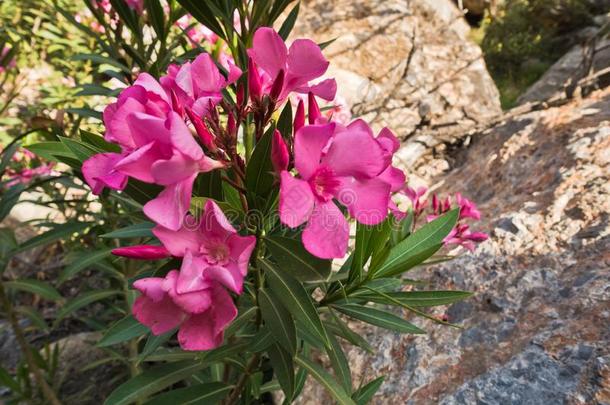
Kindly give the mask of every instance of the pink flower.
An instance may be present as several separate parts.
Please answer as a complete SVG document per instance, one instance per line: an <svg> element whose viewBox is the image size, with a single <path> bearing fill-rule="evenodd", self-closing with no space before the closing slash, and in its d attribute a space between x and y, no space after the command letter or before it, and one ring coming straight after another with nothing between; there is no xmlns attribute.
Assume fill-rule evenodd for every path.
<svg viewBox="0 0 610 405"><path fill-rule="evenodd" d="M212 200L207 200L202 218L197 219L189 215L180 229L175 231L159 225L152 231L174 257L184 257L181 274L188 278L189 283L200 283L206 277L213 277L227 288L238 294L242 293L243 279L247 272L249 259L257 240L254 236L240 236L232 226L222 211ZM178 288L181 292L184 284L180 277L178 283Z"/></svg>
<svg viewBox="0 0 610 405"><path fill-rule="evenodd" d="M337 122L343 125L347 125L351 121L352 115L350 108L344 98L337 96L332 104L332 108L330 108L326 114L328 120Z"/></svg>
<svg viewBox="0 0 610 405"><path fill-rule="evenodd" d="M212 277L202 269L197 276L187 276L181 271L172 270L164 278L154 277L140 279L134 282L134 287L143 294L135 300L132 310L135 318L140 322L150 328L154 335L161 335L179 326L178 339L181 347L185 350L208 350L221 346L224 336L224 329L237 317L237 310L229 293Z"/></svg>
<svg viewBox="0 0 610 405"><path fill-rule="evenodd" d="M205 26L193 20L192 16L190 14L186 14L176 21L176 25L182 29L193 44L193 45L197 46L203 42L204 40L212 44L214 44L218 41L219 37L215 33Z"/></svg>
<svg viewBox="0 0 610 405"><path fill-rule="evenodd" d="M242 72L233 64L226 61L229 72L229 81L223 77L209 54L202 52L194 61L186 63L180 66L174 65L170 65L167 76L161 77L160 81L164 88L169 92L174 92L182 107L189 107L199 116L206 116L209 112L210 107L216 105L222 98L222 89L227 85L238 79ZM177 105L173 107L177 110L180 109Z"/></svg>
<svg viewBox="0 0 610 405"><path fill-rule="evenodd" d="M112 254L118 256L134 259L145 260L157 260L167 258L171 256L165 247L161 246L151 245L138 245L135 246L116 248L112 250Z"/></svg>
<svg viewBox="0 0 610 405"><path fill-rule="evenodd" d="M404 194L408 197L412 204L412 208L414 213L414 217L417 218L424 210L427 206L428 203L427 200L421 198L427 193L427 187L420 187L416 189L409 187L405 187Z"/></svg>
<svg viewBox="0 0 610 405"><path fill-rule="evenodd" d="M444 240L445 245L449 245L453 244L456 245L460 245L473 252L476 246L475 243L479 243L484 241L488 239L488 235L482 232L470 232L468 224L462 224L458 223L455 227Z"/></svg>
<svg viewBox="0 0 610 405"><path fill-rule="evenodd" d="M144 4L144 0L124 0L128 7L135 11L136 11L137 14L141 15L143 12Z"/></svg>
<svg viewBox="0 0 610 405"><path fill-rule="evenodd" d="M290 92L306 93L311 92L315 95L327 100L332 100L336 92L336 83L334 79L327 79L315 84L309 84L314 80L321 77L327 70L329 63L324 57L318 45L309 39L296 39L287 50L285 43L275 30L269 27L260 27L254 34L252 48L248 50L248 54L257 65L265 93L269 93L275 80L280 72L284 72L283 88L277 100L284 100Z"/></svg>
<svg viewBox="0 0 610 405"><path fill-rule="evenodd" d="M480 220L481 214L474 203L467 199L462 197L460 193L456 193L455 196L456 202L460 209L460 218L462 219L467 218L471 218L476 220Z"/></svg>
<svg viewBox="0 0 610 405"><path fill-rule="evenodd" d="M359 222L368 225L378 224L386 218L392 184L381 176L390 165L386 151L380 142L374 136L370 128L362 120L357 120L345 128L334 123L305 126L297 132L294 143L295 167L301 178L296 178L286 171L281 172L281 182L279 208L280 218L285 225L294 228L307 223L302 236L304 246L311 253L321 258L339 258L345 255L349 237L349 227L342 213L332 200L336 199L347 208L348 213Z"/></svg>
<svg viewBox="0 0 610 405"><path fill-rule="evenodd" d="M210 171L223 166L205 155L179 114L171 110L171 101L163 88L148 74L142 73L133 85L122 92L117 102L108 106L104 112L104 122L106 126L105 140L118 143L122 148L122 153L106 153L95 155L84 162L82 168L85 179L96 195L106 187L120 190L124 188L129 177L148 183L161 185L166 187L159 195L144 206L144 213L152 220L166 227L177 230L190 206L193 183L198 173Z"/></svg>

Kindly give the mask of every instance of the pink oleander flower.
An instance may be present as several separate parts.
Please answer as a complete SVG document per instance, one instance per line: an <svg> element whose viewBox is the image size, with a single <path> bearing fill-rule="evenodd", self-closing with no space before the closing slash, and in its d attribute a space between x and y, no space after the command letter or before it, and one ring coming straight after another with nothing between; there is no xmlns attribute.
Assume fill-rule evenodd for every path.
<svg viewBox="0 0 610 405"><path fill-rule="evenodd" d="M197 276L190 278L181 271L172 270L163 278L155 277L139 279L132 285L143 294L135 300L132 310L135 318L140 322L150 328L154 335L161 335L179 326L178 341L183 350L211 350L221 345L224 337L224 331L237 315L237 309L229 293L213 278L203 271Z"/></svg>
<svg viewBox="0 0 610 405"><path fill-rule="evenodd" d="M481 232L473 232L469 230L469 225L463 224L458 223L455 227L444 240L445 245L458 245L462 246L470 251L474 251L476 246L475 243L479 243L484 241L488 239L488 234Z"/></svg>
<svg viewBox="0 0 610 405"><path fill-rule="evenodd" d="M201 53L193 62L187 62L181 66L175 65L169 65L168 74L160 79L161 83L166 90L175 94L180 106L174 106L175 111L181 110L186 107L190 107L197 116L206 116L209 112L211 107L215 106L222 98L222 89L237 80L242 73L240 69L228 60L225 60L226 66L229 72L228 80L223 77L210 55L206 53Z"/></svg>
<svg viewBox="0 0 610 405"><path fill-rule="evenodd" d="M144 294L136 299L133 308L134 316L138 321L151 328L153 334L157 335L165 333L179 326L178 339L182 348L186 350L210 350L222 344L224 330L237 315L237 310L227 289L237 294L241 294L243 290L243 281L248 269L248 263L256 242L255 236L240 236L217 205L212 200L208 200L202 217L198 223L194 217L189 216L185 226L176 232L160 226L155 227L153 232L162 242L171 255L184 258L180 271L171 270L165 278L148 278L137 280L133 286Z"/></svg>
<svg viewBox="0 0 610 405"><path fill-rule="evenodd" d="M198 46L205 40L211 44L215 44L219 38L215 33L205 26L196 22L190 14L185 14L180 18L176 21L176 25L184 31L187 37L192 43L194 46Z"/></svg>
<svg viewBox="0 0 610 405"><path fill-rule="evenodd" d="M149 74L141 73L134 85L122 91L117 102L110 105L104 110L104 122L106 126L105 140L121 145L122 153L105 153L94 155L83 163L82 172L95 195L101 193L104 187L121 190L126 186L128 177L148 183L158 184L166 187L159 195L144 206L144 213L155 222L172 229L179 229L185 214L189 210L193 183L198 173L206 172L223 166L205 155L179 114L171 110L171 101L166 92Z"/></svg>
<svg viewBox="0 0 610 405"><path fill-rule="evenodd" d="M299 178L293 177L288 171L282 171L281 178L279 207L280 219L287 226L294 228L306 223L302 238L305 248L314 255L321 258L340 258L346 254L349 236L349 226L343 214L333 201L335 199L347 208L348 213L362 224L373 225L380 223L387 217L391 191L394 187L394 171L391 167L391 155L394 145L386 144L388 132L384 131L376 138L368 125L359 119L345 127L332 123L304 126L297 133L294 140L295 168L298 172ZM391 174L385 173L389 169Z"/></svg>
<svg viewBox="0 0 610 405"><path fill-rule="evenodd" d="M326 100L333 100L336 93L336 83L334 79L327 79L315 84L309 83L322 76L327 70L329 63L324 57L318 45L309 39L296 39L287 50L285 43L276 31L268 27L260 27L254 35L252 48L248 50L248 54L255 63L261 80L264 93L269 93L278 75L282 70L284 74L283 87L277 100L284 100L290 92L307 93L312 92L313 94Z"/></svg>
<svg viewBox="0 0 610 405"><path fill-rule="evenodd" d="M241 294L250 256L256 244L256 238L252 236L240 236L230 223L219 207L211 200L207 200L202 218L196 218L188 215L182 227L178 230L171 230L158 224L152 231L174 257L184 257L181 273L189 276L190 283L200 282L204 276L214 277L227 288L236 293ZM179 278L179 290L183 285ZM195 274L202 277L196 278Z"/></svg>
<svg viewBox="0 0 610 405"><path fill-rule="evenodd" d="M427 200L423 198L427 191L427 187L420 187L416 189L407 186L404 190L404 194L408 197L411 202L414 215L416 219L426 208L428 204Z"/></svg>
<svg viewBox="0 0 610 405"><path fill-rule="evenodd" d="M343 97L337 96L332 103L332 107L326 113L326 118L330 121L334 121L339 123L343 125L347 125L352 119L352 114L349 106Z"/></svg>

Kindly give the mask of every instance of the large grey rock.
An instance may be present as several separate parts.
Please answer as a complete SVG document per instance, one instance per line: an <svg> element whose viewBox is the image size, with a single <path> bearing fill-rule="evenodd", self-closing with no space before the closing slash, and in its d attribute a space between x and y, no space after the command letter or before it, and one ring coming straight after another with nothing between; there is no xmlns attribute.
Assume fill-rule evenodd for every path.
<svg viewBox="0 0 610 405"><path fill-rule="evenodd" d="M486 69L480 48L466 38L470 29L451 0L389 0L381 1L359 0L339 0L331 2L319 0L302 0L302 9L292 37L310 37L319 42L337 39L323 51L332 64L328 75L337 78L340 94L351 107L353 115L363 117L378 128L387 125L401 137L407 139L419 130L434 131L440 128L455 126L464 127L489 119L501 112L498 92Z"/></svg>
<svg viewBox="0 0 610 405"><path fill-rule="evenodd" d="M477 227L490 233L492 237L473 254L466 254L451 262L410 273L410 277L427 281L432 289L461 289L475 292L474 298L431 312L436 315L446 314L450 321L462 325L464 329L451 329L403 314L428 331L427 335L414 337L390 333L371 327L362 327L359 331L378 351L372 356L352 347L348 351L356 382L384 374L386 379L373 404L610 404L610 216L610 89L595 92L586 99L573 101L563 106L516 116L473 137L470 147L450 154L447 160L452 166L448 174L432 179L441 192L460 192L478 203L485 217ZM326 396L318 385L310 383L303 395L301 403L324 403Z"/></svg>

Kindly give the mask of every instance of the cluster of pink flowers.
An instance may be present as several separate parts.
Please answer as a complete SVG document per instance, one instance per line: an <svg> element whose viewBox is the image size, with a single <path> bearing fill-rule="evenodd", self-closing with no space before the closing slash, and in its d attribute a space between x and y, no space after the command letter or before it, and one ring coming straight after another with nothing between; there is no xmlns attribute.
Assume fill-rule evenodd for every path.
<svg viewBox="0 0 610 405"><path fill-rule="evenodd" d="M4 174L8 176L8 180L4 185L5 188L9 188L17 184L29 184L34 178L46 176L54 174L54 162L43 162L34 163L35 160L41 160L35 154L24 148L20 148L12 158L12 161L22 168L18 169L8 167Z"/></svg>
<svg viewBox="0 0 610 405"><path fill-rule="evenodd" d="M461 246L473 252L477 244L488 239L488 234L476 231L471 231L469 225L464 222L469 219L480 220L481 214L477 208L475 203L462 196L461 193L456 193L453 198L454 202L452 205L452 199L448 196L441 200L435 193L431 197L431 206L424 197L427 192L426 187L421 187L417 189L406 187L403 191L411 201L414 215L414 221L428 209L428 213L425 217L426 222L432 221L455 207L459 207L459 219L456 225L445 239L445 245L456 245Z"/></svg>
<svg viewBox="0 0 610 405"><path fill-rule="evenodd" d="M143 206L144 214L156 223L153 232L162 245L145 245L114 249L116 255L140 259L182 258L181 267L164 276L139 279L133 285L142 293L133 306L134 316L158 335L179 327L179 343L186 350L208 350L221 344L224 330L238 313L230 293L241 295L251 255L257 242L255 236L243 236L238 233L215 202L207 200L202 218L197 219L190 214L193 184L200 173L231 167L238 174L244 172L245 165L236 148L239 125L250 112L256 117L256 138L260 138L274 111L294 93L307 94L307 117L304 100L299 100L293 123L294 134L272 133L271 162L279 180L279 216L282 223L291 228L303 227L302 243L311 254L323 259L344 258L348 248L349 227L346 215L365 225L378 225L392 212L399 216L391 195L401 191L412 197L417 215L422 213L427 203L419 201L426 191L405 189L405 174L391 163L400 143L388 127L375 134L365 121L339 122L332 114L322 115L316 97L330 101L337 95L335 79L322 79L329 65L318 45L307 39L296 39L289 48L273 28L263 27L255 32L249 54L248 87L250 102L244 99L244 89L237 86L235 106L223 99L223 90L241 77L243 72L229 59L220 60L228 72L226 79L209 55L204 52L191 62L170 66L167 74L157 81L147 73L140 74L134 84L122 91L116 101L104 110L105 139L120 146L121 152L97 154L85 161L82 168L85 179L96 195L106 188L123 190L130 179L161 186L163 191ZM466 246L483 238L480 233L471 233L461 221L446 241ZM461 209L461 219L480 216L473 203L458 195L456 200ZM449 200L440 202L434 197L429 221L451 208ZM226 120L219 120L219 109L226 113Z"/></svg>

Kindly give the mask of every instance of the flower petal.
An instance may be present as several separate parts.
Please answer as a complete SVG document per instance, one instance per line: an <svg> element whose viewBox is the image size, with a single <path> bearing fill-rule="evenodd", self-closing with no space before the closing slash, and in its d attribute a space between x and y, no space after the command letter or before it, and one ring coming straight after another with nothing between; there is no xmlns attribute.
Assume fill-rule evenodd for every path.
<svg viewBox="0 0 610 405"><path fill-rule="evenodd" d="M377 178L371 179L356 180L353 177L343 178L337 197L340 203L348 207L349 214L356 219L360 223L368 225L374 225L383 221L387 216L390 197L390 184L387 183Z"/></svg>
<svg viewBox="0 0 610 405"><path fill-rule="evenodd" d="M347 250L349 238L349 226L343 214L333 202L331 201L325 203L317 203L302 235L302 240L305 247L311 254L323 259L340 258L344 257Z"/></svg>
<svg viewBox="0 0 610 405"><path fill-rule="evenodd" d="M279 200L279 213L281 222L292 228L298 227L309 219L314 208L314 204L315 198L308 183L303 180L295 178L287 171L281 172L281 180Z"/></svg>
<svg viewBox="0 0 610 405"><path fill-rule="evenodd" d="M204 279L204 270L208 265L204 258L194 255L189 249L184 256L176 285L176 292L179 294L189 293L199 291L210 288L210 283Z"/></svg>
<svg viewBox="0 0 610 405"><path fill-rule="evenodd" d="M288 73L293 76L298 77L304 83L319 77L325 73L329 65L329 63L323 55L319 46L314 42L308 39L298 39L293 42L288 51L287 60Z"/></svg>
<svg viewBox="0 0 610 405"><path fill-rule="evenodd" d="M196 224L197 218L187 214L184 220L184 225L189 225L182 227L177 231L166 228L160 225L155 226L152 231L153 233L169 251L173 256L182 257L185 255L187 250L194 252L198 251L202 241L200 234L196 231L190 225Z"/></svg>
<svg viewBox="0 0 610 405"><path fill-rule="evenodd" d="M167 186L174 184L186 179L191 176L198 173L198 166L196 161L188 158L180 152L175 152L169 160L158 160L154 162L150 168L150 172L154 183Z"/></svg>
<svg viewBox="0 0 610 405"><path fill-rule="evenodd" d="M322 158L322 163L327 165L333 169L336 175L341 176L353 176L363 178L371 178L377 176L387 167L388 163L385 158L384 151L378 143L368 131L356 130L349 128L345 131L340 132L335 135L326 155Z"/></svg>
<svg viewBox="0 0 610 405"><path fill-rule="evenodd" d="M146 296L140 296L135 301L132 310L134 317L141 323L150 328L154 335L160 335L169 331L178 326L182 322L184 315L178 306L174 304L170 298L166 296L161 300L156 302Z"/></svg>
<svg viewBox="0 0 610 405"><path fill-rule="evenodd" d="M83 175L87 183L91 188L94 194L98 195L102 192L104 187L109 187L116 190L121 190L125 188L128 180L127 176L119 172L115 169L116 165L124 156L123 154L113 153L101 153L92 156L83 162L82 169Z"/></svg>
<svg viewBox="0 0 610 405"><path fill-rule="evenodd" d="M180 275L178 271L173 270L168 273L165 280L166 285L165 286L169 295L175 304L179 306L182 310L188 314L199 314L208 310L212 304L211 289L204 289L197 291L180 294L177 290L177 286Z"/></svg>
<svg viewBox="0 0 610 405"><path fill-rule="evenodd" d="M253 44L252 48L248 50L248 54L253 58L257 65L268 73L272 78L276 77L280 69L285 69L288 54L285 43L275 30L269 27L260 27L255 33L253 39Z"/></svg>
<svg viewBox="0 0 610 405"><path fill-rule="evenodd" d="M116 164L116 170L120 171L123 174L148 183L155 183L151 168L156 161L164 158L156 142L151 142L143 146L126 156Z"/></svg>
<svg viewBox="0 0 610 405"><path fill-rule="evenodd" d="M298 130L295 136L294 144L295 160L295 167L303 179L308 180L320 165L320 160L325 149L329 142L333 137L336 127L334 123L319 125L311 125L305 126ZM350 161L354 161L353 156L361 156L363 150L360 150L354 155L350 157Z"/></svg>
<svg viewBox="0 0 610 405"><path fill-rule="evenodd" d="M193 185L196 174L186 179L166 187L157 197L144 205L143 212L153 221L162 226L171 230L179 230L183 222L185 215L190 207L191 197Z"/></svg>

